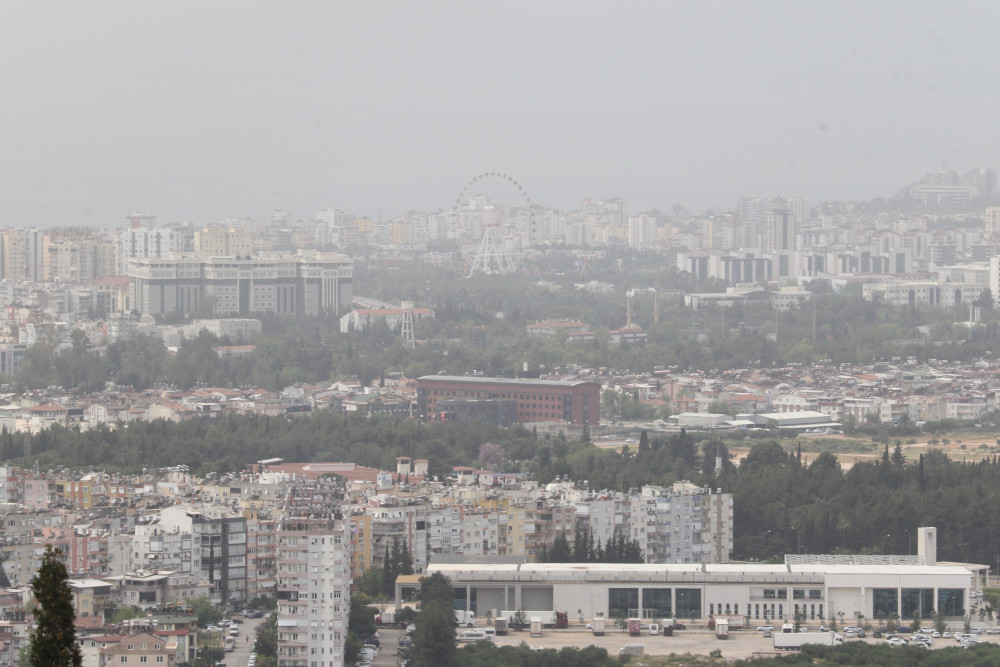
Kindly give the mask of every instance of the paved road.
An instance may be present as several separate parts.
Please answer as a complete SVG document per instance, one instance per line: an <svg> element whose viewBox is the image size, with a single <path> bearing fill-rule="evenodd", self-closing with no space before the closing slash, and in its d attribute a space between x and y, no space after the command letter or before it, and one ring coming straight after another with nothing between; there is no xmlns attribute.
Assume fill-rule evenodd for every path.
<svg viewBox="0 0 1000 667"><path fill-rule="evenodd" d="M379 628L379 640L381 644L381 649L372 664L372 667L396 667L400 661L400 657L397 652L398 642L403 632L400 628Z"/></svg>
<svg viewBox="0 0 1000 667"><path fill-rule="evenodd" d="M226 667L247 667L254 643L257 626L262 623L265 619L245 619L243 623L238 625L240 633L237 639L235 651L226 654L224 661Z"/></svg>

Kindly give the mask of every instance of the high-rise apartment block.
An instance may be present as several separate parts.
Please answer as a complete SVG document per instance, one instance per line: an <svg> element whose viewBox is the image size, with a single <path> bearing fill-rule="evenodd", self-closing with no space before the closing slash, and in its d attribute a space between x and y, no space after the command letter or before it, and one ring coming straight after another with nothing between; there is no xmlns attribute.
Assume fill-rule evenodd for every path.
<svg viewBox="0 0 1000 667"><path fill-rule="evenodd" d="M278 662L279 667L339 667L344 664L344 648L347 635L350 606L350 555L348 549L350 539L346 532L342 509L343 489L329 478L292 486L284 504L277 534Z"/></svg>
<svg viewBox="0 0 1000 667"><path fill-rule="evenodd" d="M174 532L191 534L191 558L183 566L197 578L208 581L212 585L211 598L218 604L241 608L247 601L246 559L247 537L247 523L245 518L215 507L173 506L162 510L159 523L166 535Z"/></svg>

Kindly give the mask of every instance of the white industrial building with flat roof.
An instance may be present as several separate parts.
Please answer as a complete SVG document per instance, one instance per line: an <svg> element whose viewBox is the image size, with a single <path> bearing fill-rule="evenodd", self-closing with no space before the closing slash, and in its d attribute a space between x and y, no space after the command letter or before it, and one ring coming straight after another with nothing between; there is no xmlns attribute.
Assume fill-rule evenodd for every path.
<svg viewBox="0 0 1000 667"><path fill-rule="evenodd" d="M937 610L955 619L965 615L978 573L988 566L936 562L936 528L919 528L917 556L789 555L782 564L747 563L661 564L531 563L513 564L430 564L428 574L439 572L449 578L455 590L455 607L473 610L481 618L501 610L578 611L586 616L703 619L715 614L743 615L753 620L785 620L802 611L807 621L834 618L850 622L861 616L872 620L897 614L902 618L929 617ZM412 593L413 583L400 580L396 588L397 606Z"/></svg>

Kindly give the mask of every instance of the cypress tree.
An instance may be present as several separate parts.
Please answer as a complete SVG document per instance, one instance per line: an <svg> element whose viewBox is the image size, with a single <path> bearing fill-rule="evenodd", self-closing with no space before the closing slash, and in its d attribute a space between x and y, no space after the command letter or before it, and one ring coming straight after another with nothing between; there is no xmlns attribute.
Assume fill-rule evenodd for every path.
<svg viewBox="0 0 1000 667"><path fill-rule="evenodd" d="M82 666L82 656L75 639L74 612L72 594L68 585L68 576L65 566L59 559L61 552L47 545L41 565L32 582L32 588L38 607L35 612L36 628L31 637L28 659L30 667Z"/></svg>
<svg viewBox="0 0 1000 667"><path fill-rule="evenodd" d="M389 596L394 595L396 574L395 576L393 564L390 557L389 545L386 544L383 561L382 580L382 590L383 594Z"/></svg>
<svg viewBox="0 0 1000 667"><path fill-rule="evenodd" d="M414 574L413 559L407 541L403 540L401 544L400 553L400 560L397 569L398 574L406 575L410 575Z"/></svg>

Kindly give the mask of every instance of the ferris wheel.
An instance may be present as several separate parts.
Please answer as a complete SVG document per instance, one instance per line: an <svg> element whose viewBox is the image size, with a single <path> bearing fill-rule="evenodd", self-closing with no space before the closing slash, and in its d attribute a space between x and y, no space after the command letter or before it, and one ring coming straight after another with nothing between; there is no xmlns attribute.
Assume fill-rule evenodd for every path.
<svg viewBox="0 0 1000 667"><path fill-rule="evenodd" d="M520 265L522 244L525 238L530 242L535 233L535 225L530 197L519 182L509 175L499 172L484 172L470 179L459 193L453 209L468 277L478 273L489 275L508 275L517 271ZM488 199L484 197L476 202L486 189L499 189L505 197L513 196L514 202L503 207L487 206ZM521 208L519 220L508 217L511 210Z"/></svg>

